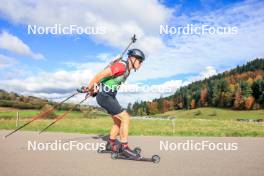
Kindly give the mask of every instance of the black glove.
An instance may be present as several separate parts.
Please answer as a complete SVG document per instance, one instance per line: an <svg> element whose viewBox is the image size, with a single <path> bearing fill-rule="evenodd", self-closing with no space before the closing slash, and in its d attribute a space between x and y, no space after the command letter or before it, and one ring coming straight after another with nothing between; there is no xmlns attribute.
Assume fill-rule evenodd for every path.
<svg viewBox="0 0 264 176"><path fill-rule="evenodd" d="M82 88L77 89L77 92L82 93L87 93L88 92L88 88L84 86L80 87Z"/></svg>
<svg viewBox="0 0 264 176"><path fill-rule="evenodd" d="M88 98L89 96L94 97L96 97L97 93L94 93L92 94L88 92L85 96L85 98Z"/></svg>

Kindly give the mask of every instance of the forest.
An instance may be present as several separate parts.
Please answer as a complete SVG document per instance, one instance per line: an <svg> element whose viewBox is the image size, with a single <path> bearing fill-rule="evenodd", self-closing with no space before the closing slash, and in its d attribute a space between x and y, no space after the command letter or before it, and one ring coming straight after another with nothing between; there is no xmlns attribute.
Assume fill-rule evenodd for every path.
<svg viewBox="0 0 264 176"><path fill-rule="evenodd" d="M146 101L136 102L133 104L129 103L127 108L128 112L134 115L150 115L167 112L168 111L182 109L193 109L203 107L209 107L228 108L238 110L264 109L264 58L257 58L257 59L250 61L244 65L238 66L230 71L226 71L222 73L218 74L206 79L194 82L186 86L179 88L173 95L166 97L161 97L157 99L150 101Z"/></svg>

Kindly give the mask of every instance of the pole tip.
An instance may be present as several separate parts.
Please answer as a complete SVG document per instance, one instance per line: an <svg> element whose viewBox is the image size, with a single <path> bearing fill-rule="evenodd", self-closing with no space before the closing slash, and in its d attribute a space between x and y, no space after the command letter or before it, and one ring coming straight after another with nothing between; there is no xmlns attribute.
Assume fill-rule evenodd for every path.
<svg viewBox="0 0 264 176"><path fill-rule="evenodd" d="M137 39L136 36L136 34L134 34L132 38L132 42L135 43Z"/></svg>

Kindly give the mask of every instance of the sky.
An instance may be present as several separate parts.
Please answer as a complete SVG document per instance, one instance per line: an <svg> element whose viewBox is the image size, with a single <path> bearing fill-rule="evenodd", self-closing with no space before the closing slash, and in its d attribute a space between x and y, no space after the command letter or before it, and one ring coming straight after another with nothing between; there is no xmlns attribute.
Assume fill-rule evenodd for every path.
<svg viewBox="0 0 264 176"><path fill-rule="evenodd" d="M263 31L264 27L264 2L260 0L233 1L221 0L140 0L124 0L119 2L112 0L105 1L97 0L0 0L0 89L25 95L31 95L55 101L59 101L70 95L79 87L85 85L112 60L119 55L129 42L133 34L137 35L138 41L131 47L141 49L147 55L146 59L139 71L131 73L127 81L122 87L117 97L121 105L126 106L129 102L146 101L173 94L179 87L184 86L194 81L203 79L245 63L258 57L263 57L264 53L263 47L264 39ZM84 29L88 29L88 33L74 32L70 34L63 34L47 32L43 34L40 30L56 26L64 27L75 26ZM184 33L180 28L189 26L200 27L204 26L214 29L226 29L227 33ZM40 29L39 33L30 32L29 26ZM71 100L75 102L81 101L83 94ZM96 105L96 101L92 98L87 104ZM125 91L133 87L136 91ZM162 28L168 27L166 33Z"/></svg>

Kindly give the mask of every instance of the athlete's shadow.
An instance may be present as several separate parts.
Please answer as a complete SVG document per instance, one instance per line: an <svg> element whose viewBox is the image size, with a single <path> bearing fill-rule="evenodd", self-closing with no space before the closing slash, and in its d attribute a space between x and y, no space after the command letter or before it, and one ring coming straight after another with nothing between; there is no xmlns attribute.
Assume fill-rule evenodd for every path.
<svg viewBox="0 0 264 176"><path fill-rule="evenodd" d="M104 141L107 141L109 137L109 135L97 135L95 136L90 136L78 137L66 139L62 139L61 141L62 143L66 143L72 141L79 141L77 142L88 140L92 138L93 139L100 139Z"/></svg>
<svg viewBox="0 0 264 176"><path fill-rule="evenodd" d="M91 138L96 139L100 139L107 142L109 138L109 135L97 135L99 136L94 136ZM120 145L121 144L120 140L117 139L115 142L115 144Z"/></svg>
<svg viewBox="0 0 264 176"><path fill-rule="evenodd" d="M96 139L100 139L104 141L107 141L109 137L109 135L97 135L99 136L94 136L91 138Z"/></svg>

